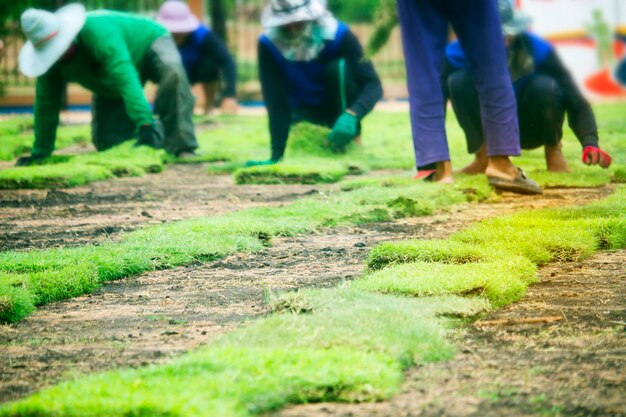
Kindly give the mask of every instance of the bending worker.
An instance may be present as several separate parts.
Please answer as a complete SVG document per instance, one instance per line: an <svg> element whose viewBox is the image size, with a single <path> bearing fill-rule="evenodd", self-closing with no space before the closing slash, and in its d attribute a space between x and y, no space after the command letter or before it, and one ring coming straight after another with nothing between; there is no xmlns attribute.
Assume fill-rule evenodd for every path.
<svg viewBox="0 0 626 417"><path fill-rule="evenodd" d="M138 136L138 144L164 148L170 153L179 157L191 156L197 146L192 119L194 101L176 46L165 28L149 19L126 13L103 11L86 12L81 4L70 4L53 13L37 9L28 9L21 15L21 23L28 41L20 51L19 68L26 76L37 77L34 122L35 140L31 155L18 160L17 165L28 165L53 153L64 85L68 82L75 82L93 92L92 113L92 140L97 150L104 150ZM148 79L158 85L154 109L160 121L155 121L150 104L144 95L142 86Z"/></svg>
<svg viewBox="0 0 626 417"><path fill-rule="evenodd" d="M183 65L191 85L201 84L205 95L204 106L204 113L208 114L212 111L220 81L220 74L224 79L224 89L222 93L221 109L224 114L233 114L237 112L236 90L236 65L225 45L211 29L201 23L191 12L188 5L184 1L176 0L168 0L161 6L156 20L171 32L182 58Z"/></svg>
<svg viewBox="0 0 626 417"><path fill-rule="evenodd" d="M582 162L588 165L597 164L606 169L611 163L611 156L599 148L598 129L591 107L579 90L569 72L564 66L552 45L527 30L531 19L514 9L508 0L500 0L500 7L503 33L507 44L508 62L517 104L521 145L524 150L544 146L547 169L554 172L568 172L569 168L561 150L565 112L568 116L569 124L582 146ZM462 45L457 41L450 44L446 51L445 87L459 121L465 133L469 153L477 154L475 160L460 171L469 174L484 173L487 166L487 157L480 114L479 97L469 72Z"/></svg>
<svg viewBox="0 0 626 417"><path fill-rule="evenodd" d="M260 165L277 163L283 156L291 124L302 121L333 127L328 139L334 147L341 148L360 137L360 122L373 108L382 95L382 85L371 62L364 58L363 50L358 40L345 24L334 18L322 0L272 0L263 11L262 20L264 31L258 42L259 72L263 95L268 112L271 141L271 159L263 161L249 161L247 165Z"/></svg>

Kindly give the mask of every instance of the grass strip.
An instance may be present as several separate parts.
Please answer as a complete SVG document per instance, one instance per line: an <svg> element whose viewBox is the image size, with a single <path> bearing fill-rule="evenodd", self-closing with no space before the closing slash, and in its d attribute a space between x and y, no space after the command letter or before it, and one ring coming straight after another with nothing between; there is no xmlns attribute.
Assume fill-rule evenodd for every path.
<svg viewBox="0 0 626 417"><path fill-rule="evenodd" d="M303 122L292 127L289 136L285 158L287 162L281 162L273 165L259 166L238 169L235 173L235 181L239 184L291 184L295 183L308 184L337 182L347 175L361 173L364 169L351 163L345 156L361 153L355 144L351 144L340 150L332 148L326 139L331 129Z"/></svg>
<svg viewBox="0 0 626 417"><path fill-rule="evenodd" d="M374 186L360 188L353 191L332 193L322 197L303 199L281 207L255 208L213 218L202 218L149 227L123 235L119 242L73 248L63 248L24 252L16 251L0 253L0 272L25 276L17 283L13 283L31 294L36 305L67 298L93 289L93 275L98 283L148 271L213 260L235 252L249 252L261 250L273 237L306 233L321 228L392 220L398 218L432 214L435 210L468 201L467 187L474 189L471 179L467 186L459 184L454 187L446 187L435 184L413 183L407 186L382 188ZM19 307L14 303L7 303L14 307L0 310L0 321L14 322L22 318L27 310ZM55 280L55 290L39 285L40 281ZM73 274L75 265L85 265L85 274ZM489 188L483 184L482 194L487 195ZM66 281L55 279L56 275L68 277Z"/></svg>
<svg viewBox="0 0 626 417"><path fill-rule="evenodd" d="M527 285L535 280L536 263L518 254L502 249L508 257L495 261L484 261L499 252L473 247L460 257L440 243L441 255L434 246L426 256L431 260L392 265L334 289L310 289L269 298L273 314L214 340L209 346L183 356L170 364L131 370L118 370L66 382L0 408L0 417L84 416L101 417L113 415L186 417L223 416L252 416L279 409L285 405L318 401L374 401L388 398L399 389L403 370L412 365L448 359L454 355L454 347L445 338L450 317L470 317L521 297ZM621 188L611 197L597 204L563 211L543 210L503 217L501 221L529 227L528 219L553 219L556 223L552 229L547 221L535 223L546 233L562 234L561 239L571 238L568 221L577 218L591 229L598 248L605 239L605 245L626 245L626 220L623 215L626 202L626 188ZM465 243L462 231L447 240ZM494 226L485 221L467 230ZM580 240L571 244L572 251L580 249ZM399 297L379 292L412 296ZM432 262L435 257L448 262Z"/></svg>
<svg viewBox="0 0 626 417"><path fill-rule="evenodd" d="M0 171L0 189L43 189L72 187L117 177L134 176L141 176L148 172L153 173L162 171L164 167L164 153L147 147L133 148L133 143L127 142L106 151L73 156L67 155L55 155L43 161L38 165L12 168Z"/></svg>
<svg viewBox="0 0 626 417"><path fill-rule="evenodd" d="M126 415L138 417L167 416L187 417L196 416L250 416L278 409L288 404L327 401L374 401L388 398L399 390L403 369L411 365L449 359L456 349L445 339L447 320L437 317L443 314L469 315L484 310L485 304L479 301L452 297L405 299L347 289L309 290L290 295L292 303L297 297L312 306L308 314L295 314L283 311L219 338L206 347L185 355L166 366L154 366L136 370L118 370L63 383L0 409L0 416L94 416ZM399 320L407 325L397 327Z"/></svg>
<svg viewBox="0 0 626 417"><path fill-rule="evenodd" d="M31 151L34 140L32 131L33 127L33 118L20 116L0 121L0 160L4 160L9 161L23 154ZM90 142L91 138L90 127L87 125L61 125L57 130L57 138L55 144L58 150L76 144L86 144Z"/></svg>
<svg viewBox="0 0 626 417"><path fill-rule="evenodd" d="M534 281L535 271L537 267L553 261L579 261L587 258L600 249L626 249L626 187L621 187L610 197L600 202L583 207L563 209L547 209L517 214L483 221L444 240L415 240L387 243L382 244L373 249L368 260L369 273L361 280L355 281L352 285L356 289L414 296L454 294L479 294L487 298L496 307L515 301L524 294L527 286Z"/></svg>

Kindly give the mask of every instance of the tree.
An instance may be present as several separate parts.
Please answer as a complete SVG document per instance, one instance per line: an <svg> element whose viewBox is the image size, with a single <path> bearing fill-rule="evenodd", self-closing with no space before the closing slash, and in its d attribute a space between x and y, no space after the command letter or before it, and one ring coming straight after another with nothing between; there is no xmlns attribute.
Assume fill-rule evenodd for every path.
<svg viewBox="0 0 626 417"><path fill-rule="evenodd" d="M209 0L210 6L210 15L211 19L212 29L217 35L220 38L224 41L227 41L226 14L224 0Z"/></svg>

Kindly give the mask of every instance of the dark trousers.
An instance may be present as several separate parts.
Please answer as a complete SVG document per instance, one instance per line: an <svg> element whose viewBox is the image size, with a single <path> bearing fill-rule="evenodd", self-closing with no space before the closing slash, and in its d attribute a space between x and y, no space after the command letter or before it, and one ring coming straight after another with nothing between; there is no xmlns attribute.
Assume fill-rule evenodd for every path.
<svg viewBox="0 0 626 417"><path fill-rule="evenodd" d="M350 67L347 65L345 60L341 59L332 61L326 66L324 74L324 82L327 94L326 101L322 106L301 106L295 109L292 114L292 124L302 121L306 121L311 123L328 127L332 127L337 119L358 96L360 91L358 83Z"/></svg>
<svg viewBox="0 0 626 417"><path fill-rule="evenodd" d="M563 125L565 113L563 93L553 78L543 74L535 74L521 81L519 87L515 89L520 130L520 140L522 149L533 149L544 145L555 146L560 142L563 134ZM452 105L458 120L465 133L469 153L476 153L484 143L484 132L480 114L479 97L470 74L465 70L458 70L450 75L447 80L447 87Z"/></svg>
<svg viewBox="0 0 626 417"><path fill-rule="evenodd" d="M445 128L445 110L441 82L449 25L452 25L466 54L480 99L480 107L488 156L514 156L520 153L519 135L514 96L511 86L497 0L397 0L406 63L413 140L417 167L450 159Z"/></svg>
<svg viewBox="0 0 626 417"><path fill-rule="evenodd" d="M164 137L164 146L167 151L173 154L194 150L198 146L196 140L192 118L194 101L178 50L171 37L167 36L156 40L152 45L144 60L144 77L158 85L154 107L154 113L159 116L156 127ZM92 103L92 139L95 146L98 150L105 150L136 136L137 128L127 113L122 99L111 99L94 95Z"/></svg>

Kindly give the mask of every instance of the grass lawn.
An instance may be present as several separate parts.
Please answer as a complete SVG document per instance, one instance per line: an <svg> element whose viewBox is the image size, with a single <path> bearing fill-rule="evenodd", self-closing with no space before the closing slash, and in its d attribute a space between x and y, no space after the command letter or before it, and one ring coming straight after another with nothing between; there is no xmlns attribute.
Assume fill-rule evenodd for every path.
<svg viewBox="0 0 626 417"><path fill-rule="evenodd" d="M269 158L269 136L266 116L222 116L215 119L217 128L198 132L199 156L187 162L209 162L208 172L214 174L233 173L238 184L315 183L337 182L347 175L382 169L405 170L408 176L414 165L408 113L374 112L363 120L363 148L351 144L344 152L336 153L323 146L328 129L307 125L292 128L284 160L278 165L244 168L245 161ZM621 136L626 129L622 115L626 110L626 103L599 105L595 107L601 138L601 146L614 155L614 165L608 170L584 166L580 161L581 149L572 132L566 129L564 140L564 152L573 171L569 174L558 174L546 172L542 149L526 151L515 161L544 187L596 187L613 181L626 182L625 148ZM88 169L81 158L74 158L64 167L47 169L36 168L8 169L0 173L0 188L28 188L69 187L116 176L115 169L108 175L100 167ZM32 143L32 133L23 133L30 128L31 119L19 118L0 123L0 132L5 132L0 147L0 158L10 159L27 150ZM453 112L449 112L447 126L452 162L457 167L461 167L473 158L467 154L463 132L455 120ZM87 126L74 127L68 126L59 128L58 148L74 143L87 141L89 132ZM125 167L116 173L137 175L143 174L142 170L136 170L121 161ZM144 150L132 150L132 158L140 158ZM167 156L165 162L180 162ZM58 171L65 174L60 180ZM49 163L59 162L52 158Z"/></svg>

